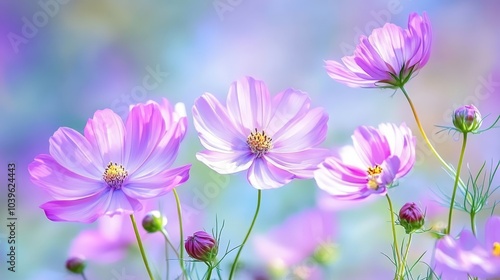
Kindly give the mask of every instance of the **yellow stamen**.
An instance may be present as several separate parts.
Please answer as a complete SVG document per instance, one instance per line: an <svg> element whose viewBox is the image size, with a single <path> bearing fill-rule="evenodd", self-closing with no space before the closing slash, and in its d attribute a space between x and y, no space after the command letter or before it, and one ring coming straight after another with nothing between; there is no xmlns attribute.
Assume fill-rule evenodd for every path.
<svg viewBox="0 0 500 280"><path fill-rule="evenodd" d="M107 166L103 176L104 181L111 187L116 189L120 189L121 188L124 181L128 175L128 173L122 165L117 165L119 164L115 163L110 162Z"/></svg>
<svg viewBox="0 0 500 280"><path fill-rule="evenodd" d="M378 165L374 165L376 166L370 167L368 168L367 173L369 178L368 179L368 188L372 189L373 190L377 190L379 186L379 184L377 180L382 172L384 170Z"/></svg>
<svg viewBox="0 0 500 280"><path fill-rule="evenodd" d="M494 256L500 257L500 242L494 242L493 247L493 248L492 252Z"/></svg>
<svg viewBox="0 0 500 280"><path fill-rule="evenodd" d="M264 131L260 132L255 127L255 132L251 132L247 139L247 143L252 152L257 156L255 157L260 157L264 154L268 152L272 147L272 138L266 135Z"/></svg>

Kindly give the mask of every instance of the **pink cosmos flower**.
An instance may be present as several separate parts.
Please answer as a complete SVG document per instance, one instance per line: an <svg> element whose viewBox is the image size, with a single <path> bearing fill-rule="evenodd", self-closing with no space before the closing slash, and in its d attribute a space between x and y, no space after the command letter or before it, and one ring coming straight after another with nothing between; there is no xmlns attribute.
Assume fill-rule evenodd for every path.
<svg viewBox="0 0 500 280"><path fill-rule="evenodd" d="M395 181L408 173L414 165L416 140L409 128L404 123L399 126L392 124L380 124L377 128L365 126L358 127L352 136L353 146L346 146L339 151L339 155L326 158L324 162L320 164L319 169L315 171L314 176L318 186L336 198L350 200L363 199L373 194L385 195L388 186L392 185Z"/></svg>
<svg viewBox="0 0 500 280"><path fill-rule="evenodd" d="M141 210L143 206L140 200L153 198L163 195L188 179L189 175L190 165L169 169L176 157L180 142L184 138L187 121L183 104L177 104L175 111L166 99L160 104L153 102L132 106L125 122L116 114L108 109L97 111L86 124L83 135L70 128L64 127L58 129L50 139L49 154L39 154L29 166L29 170L32 182L49 192L56 200L40 205L49 219L55 221L74 221L91 223L102 215L129 214Z"/></svg>
<svg viewBox="0 0 500 280"><path fill-rule="evenodd" d="M207 150L197 153L197 159L220 174L230 174L248 169L247 178L251 185L258 189L264 189L281 187L295 178L311 178L316 167L323 159L327 150L316 148L326 137L328 115L320 108L310 109L310 100L307 94L293 89L287 89L273 97L272 99L264 82L249 77L245 77L233 83L230 87L225 107L212 94L206 93L196 100L193 108L194 124L202 144Z"/></svg>
<svg viewBox="0 0 500 280"><path fill-rule="evenodd" d="M393 88L402 86L426 64L430 56L432 36L431 25L425 12L422 17L415 13L410 13L408 21L408 29L404 29L391 23L387 23L381 28L374 29L369 37L361 36L360 43L356 48L352 56L346 56L342 58L343 64L335 61L327 60L326 65L327 72L332 79L351 87L362 87L366 88L383 87Z"/></svg>
<svg viewBox="0 0 500 280"><path fill-rule="evenodd" d="M458 280L461 279L468 279L467 276L478 277L481 279L492 279L496 277L500 277L500 216L493 216L486 221L484 243L478 240L471 231L463 229L456 239L448 235L444 237L437 242L434 254L435 262L435 267L434 271L437 275L441 275L442 279Z"/></svg>

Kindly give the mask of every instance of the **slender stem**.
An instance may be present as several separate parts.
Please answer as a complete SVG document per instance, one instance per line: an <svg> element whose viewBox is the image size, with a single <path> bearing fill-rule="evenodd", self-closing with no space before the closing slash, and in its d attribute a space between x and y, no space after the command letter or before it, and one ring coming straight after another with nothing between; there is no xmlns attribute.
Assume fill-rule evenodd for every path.
<svg viewBox="0 0 500 280"><path fill-rule="evenodd" d="M87 280L86 276L85 275L83 271L81 274L83 280Z"/></svg>
<svg viewBox="0 0 500 280"><path fill-rule="evenodd" d="M402 269L403 273L405 270L406 265L407 261L407 257L409 252L409 249L411 245L412 239L413 234L411 233L410 232L407 245L403 259L402 266L403 267ZM402 272L402 276L404 276L404 273L403 274Z"/></svg>
<svg viewBox="0 0 500 280"><path fill-rule="evenodd" d="M475 237L476 235L476 230L475 215L476 213L472 211L471 210L470 217L471 227L472 233L473 233Z"/></svg>
<svg viewBox="0 0 500 280"><path fill-rule="evenodd" d="M397 240L395 225L394 213L392 203L390 198L388 194L386 194L386 196L389 206L391 221L392 234L393 236L394 249L396 252L397 261L396 264L396 272L395 279L398 279L400 274L399 275L399 271L401 264L401 258Z"/></svg>
<svg viewBox="0 0 500 280"><path fill-rule="evenodd" d="M451 199L448 218L447 233L450 234L451 232L451 226L454 203L457 189L458 183L460 176L461 167L463 162L464 155L467 142L467 133L463 133L463 139L462 146L458 163L457 168L457 170L454 183L453 191Z"/></svg>
<svg viewBox="0 0 500 280"><path fill-rule="evenodd" d="M448 165L435 149L428 138L422 126L415 108L413 103L410 98L405 89L402 85L400 88L407 100L410 106L415 119L416 123L421 134L428 146L434 154L442 164L444 166L451 172L453 173L453 169Z"/></svg>
<svg viewBox="0 0 500 280"><path fill-rule="evenodd" d="M188 276L184 266L183 256L184 254L184 249L183 251L184 245L183 225L182 220L182 213L180 200L177 192L175 188L174 187L173 192L175 197L177 209L179 223L180 237L180 243L179 252L180 250L179 259L181 269L186 278L188 280Z"/></svg>
<svg viewBox="0 0 500 280"><path fill-rule="evenodd" d="M167 230L162 229L161 232L165 239L167 243L173 250L176 255L177 258L180 258L179 252L178 252L169 239L168 234L166 231Z"/></svg>
<svg viewBox="0 0 500 280"><path fill-rule="evenodd" d="M212 265L208 265L207 277L206 280L210 280L212 273L213 267Z"/></svg>
<svg viewBox="0 0 500 280"><path fill-rule="evenodd" d="M145 252L141 239L137 226L134 215L132 213L130 216L133 227L136 237L137 241L140 251L144 264L148 273L150 279L153 280L154 280L154 278L150 269Z"/></svg>
<svg viewBox="0 0 500 280"><path fill-rule="evenodd" d="M239 257L246 242L249 237L254 225L259 212L261 201L261 191L259 188L258 193L258 197L256 210L253 219L241 246L239 248L236 256L231 268L229 279L230 280L233 278Z"/></svg>

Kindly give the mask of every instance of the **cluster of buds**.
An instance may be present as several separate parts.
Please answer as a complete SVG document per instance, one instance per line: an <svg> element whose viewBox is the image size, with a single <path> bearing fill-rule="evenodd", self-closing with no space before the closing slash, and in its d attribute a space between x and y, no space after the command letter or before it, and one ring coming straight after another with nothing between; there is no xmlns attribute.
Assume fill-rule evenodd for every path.
<svg viewBox="0 0 500 280"><path fill-rule="evenodd" d="M472 105L467 105L460 107L454 111L453 118L453 123L456 129L457 129L463 133L476 132L480 127L482 122L482 118L480 112L475 106L471 104Z"/></svg>
<svg viewBox="0 0 500 280"><path fill-rule="evenodd" d="M420 209L415 203L411 202L412 203L407 203L400 209L399 214L399 224L404 227L407 234L410 234L422 228L423 227L425 218L424 215Z"/></svg>

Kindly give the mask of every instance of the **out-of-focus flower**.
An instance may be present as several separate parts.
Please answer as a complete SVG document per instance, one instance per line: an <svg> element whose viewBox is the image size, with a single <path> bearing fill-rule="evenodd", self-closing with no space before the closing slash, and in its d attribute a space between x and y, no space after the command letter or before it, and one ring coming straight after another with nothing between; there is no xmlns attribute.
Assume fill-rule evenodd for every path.
<svg viewBox="0 0 500 280"><path fill-rule="evenodd" d="M160 212L156 210L147 213L142 220L142 225L145 230L150 233L161 231L167 223L167 221L166 217L162 216Z"/></svg>
<svg viewBox="0 0 500 280"><path fill-rule="evenodd" d="M321 258L321 261L334 261L333 252L324 250L334 248L333 240L335 236L334 219L331 212L323 211L315 208L306 210L290 217L281 224L268 232L264 235L255 235L253 244L259 259L263 260L268 267L272 270L273 274L285 273L290 269L296 266L302 265L302 263L312 257ZM333 253L327 255L327 252Z"/></svg>
<svg viewBox="0 0 500 280"><path fill-rule="evenodd" d="M164 98L162 105L151 101L145 104L139 104L131 107L125 124L120 117L109 109L97 111L86 124L83 135L72 129L64 127L57 130L50 139L49 154L40 154L28 167L33 182L50 193L56 200L40 205L50 220L59 221L93 222L102 215L129 214L141 210L143 206L140 200L153 198L163 195L188 179L189 175L190 165L169 169L176 157L180 143L185 133L187 121L183 105L177 105L175 112Z"/></svg>
<svg viewBox="0 0 500 280"><path fill-rule="evenodd" d="M86 262L85 262L84 258L80 257L72 257L67 260L65 265L68 271L69 271L76 274L82 274L86 266Z"/></svg>
<svg viewBox="0 0 500 280"><path fill-rule="evenodd" d="M432 34L430 22L425 12L422 16L415 13L410 13L408 21L408 29L404 29L391 23L387 23L381 28L374 29L369 37L363 35L352 56L346 56L342 58L343 65L336 61L326 60L326 70L330 77L339 82L351 87L361 87L368 88L381 87L396 88L402 86L426 64L430 56Z"/></svg>
<svg viewBox="0 0 500 280"><path fill-rule="evenodd" d="M458 280L461 279L468 279L468 276L477 277L484 279L491 279L496 277L500 277L500 216L493 216L487 220L485 228L485 234L484 243L478 240L471 231L463 229L456 239L448 235L438 240L434 254L435 266L434 270L437 275L441 275L442 279Z"/></svg>
<svg viewBox="0 0 500 280"><path fill-rule="evenodd" d="M415 203L411 202L412 203L407 203L403 205L399 212L399 223L405 230L407 234L412 233L422 228L424 224L425 217L421 210Z"/></svg>
<svg viewBox="0 0 500 280"><path fill-rule="evenodd" d="M233 83L230 87L225 107L213 95L206 93L196 100L193 109L194 124L202 144L207 150L197 153L197 159L220 174L230 174L248 169L247 178L251 185L258 189L264 189L281 187L295 178L311 178L315 169L325 156L326 149L315 148L323 142L326 136L328 116L322 108L310 109L310 100L307 94L293 89L288 89L276 95L272 99L265 84L250 77L245 77Z"/></svg>
<svg viewBox="0 0 500 280"><path fill-rule="evenodd" d="M327 157L324 162L320 164L319 168L314 175L318 186L336 198L349 200L362 199L374 194L385 195L388 186L392 185L395 181L408 173L414 165L415 159L415 138L408 127L404 124L398 126L394 124L380 124L378 128L363 126L358 127L352 136L353 146L347 146L341 149L338 156Z"/></svg>
<svg viewBox="0 0 500 280"><path fill-rule="evenodd" d="M482 121L481 115L479 111L475 106L471 104L472 105L467 105L457 108L454 112L452 120L455 127L457 129L463 133L476 132L480 128Z"/></svg>
<svg viewBox="0 0 500 280"><path fill-rule="evenodd" d="M216 240L209 234L204 231L196 231L192 236L188 236L185 242L185 246L186 252L193 258L205 262L211 263L215 261L218 251L218 246Z"/></svg>

